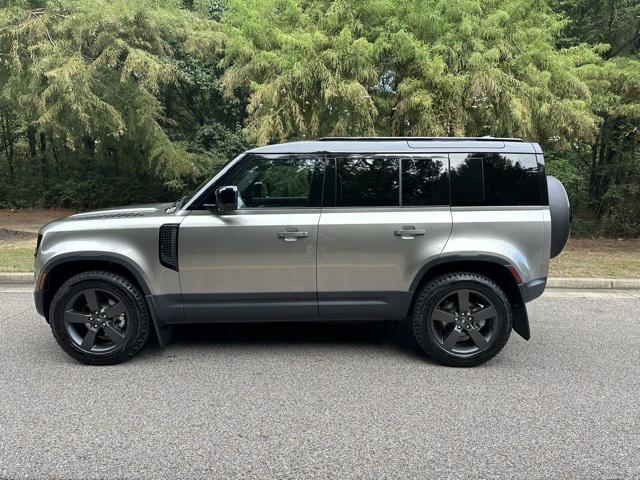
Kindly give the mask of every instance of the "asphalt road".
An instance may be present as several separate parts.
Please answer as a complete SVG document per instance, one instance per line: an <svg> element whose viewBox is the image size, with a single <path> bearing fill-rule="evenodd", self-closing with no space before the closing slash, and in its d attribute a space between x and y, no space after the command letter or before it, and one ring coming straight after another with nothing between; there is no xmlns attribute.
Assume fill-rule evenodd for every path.
<svg viewBox="0 0 640 480"><path fill-rule="evenodd" d="M393 326L378 323L357 326L293 325L188 327L180 329L173 344L164 350L152 345L130 363L114 367L87 367L74 362L58 348L45 322L35 313L29 292L0 286L0 478L411 478L640 479L640 293L595 292L551 292L530 305L533 340L526 342L514 334L502 354L480 368L469 369L443 368L424 359L407 346Z"/></svg>

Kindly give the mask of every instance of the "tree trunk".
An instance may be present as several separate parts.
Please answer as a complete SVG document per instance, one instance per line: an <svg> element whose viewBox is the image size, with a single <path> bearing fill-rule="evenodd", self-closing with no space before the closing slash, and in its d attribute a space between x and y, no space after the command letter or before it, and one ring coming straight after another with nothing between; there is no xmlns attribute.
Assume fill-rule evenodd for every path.
<svg viewBox="0 0 640 480"><path fill-rule="evenodd" d="M39 135L40 160L42 178L47 180L48 176L48 165L46 152L47 140L46 133L42 132Z"/></svg>
<svg viewBox="0 0 640 480"><path fill-rule="evenodd" d="M36 131L35 126L29 125L27 129L27 136L29 148L30 156L33 164L35 164L37 160L36 145Z"/></svg>
<svg viewBox="0 0 640 480"><path fill-rule="evenodd" d="M8 114L4 115L0 118L0 122L2 129L3 144L8 167L9 177L10 181L14 182L15 176L14 149L14 139Z"/></svg>

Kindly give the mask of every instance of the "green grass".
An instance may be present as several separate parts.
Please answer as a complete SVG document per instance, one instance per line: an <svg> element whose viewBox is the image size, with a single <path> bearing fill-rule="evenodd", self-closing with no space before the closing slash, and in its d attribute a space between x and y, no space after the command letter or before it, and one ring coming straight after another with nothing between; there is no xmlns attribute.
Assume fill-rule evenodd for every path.
<svg viewBox="0 0 640 480"><path fill-rule="evenodd" d="M12 247L0 246L0 272L32 272L34 268L34 252L33 248L19 247Z"/></svg>

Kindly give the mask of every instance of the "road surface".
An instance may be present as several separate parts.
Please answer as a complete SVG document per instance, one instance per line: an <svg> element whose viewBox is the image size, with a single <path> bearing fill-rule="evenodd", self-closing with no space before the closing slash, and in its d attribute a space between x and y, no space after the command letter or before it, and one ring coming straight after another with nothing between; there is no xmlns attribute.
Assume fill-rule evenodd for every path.
<svg viewBox="0 0 640 480"><path fill-rule="evenodd" d="M0 286L0 478L291 478L612 479L640 478L640 292L549 292L529 306L533 339L527 343L514 333L503 352L484 366L472 369L445 368L430 362L413 351L394 326L385 324L331 325L196 326L180 328L168 349L150 345L132 361L115 367L89 367L76 363L59 349L43 319L35 313L29 288Z"/></svg>

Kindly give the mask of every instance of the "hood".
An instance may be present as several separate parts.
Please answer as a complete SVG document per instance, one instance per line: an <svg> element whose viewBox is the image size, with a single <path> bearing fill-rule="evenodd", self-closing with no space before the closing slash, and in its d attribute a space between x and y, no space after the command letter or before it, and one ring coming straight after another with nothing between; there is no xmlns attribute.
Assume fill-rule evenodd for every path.
<svg viewBox="0 0 640 480"><path fill-rule="evenodd" d="M174 204L171 203L159 203L155 204L150 204L122 207L117 207L80 213L52 221L46 224L41 228L39 233L41 234L64 225L68 225L69 227L77 221L88 220L101 220L152 217L162 217L167 216L166 210Z"/></svg>
<svg viewBox="0 0 640 480"><path fill-rule="evenodd" d="M166 215L166 210L173 205L171 203L158 203L156 204L147 204L123 207L117 207L80 213L69 216L67 219L72 220L76 219L79 220L85 219L118 218L143 217L156 216L162 216Z"/></svg>

